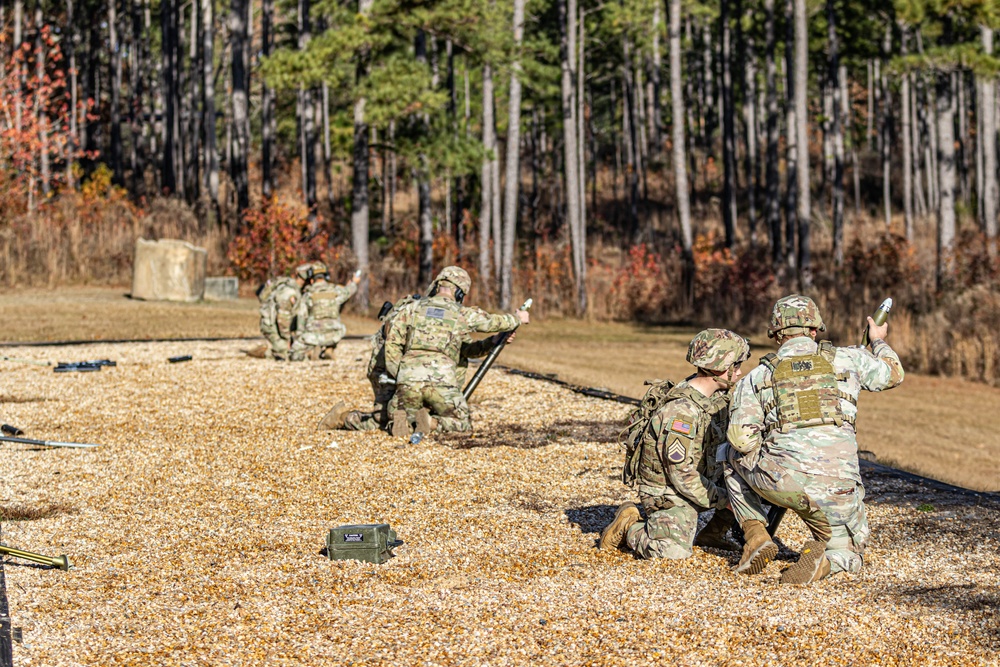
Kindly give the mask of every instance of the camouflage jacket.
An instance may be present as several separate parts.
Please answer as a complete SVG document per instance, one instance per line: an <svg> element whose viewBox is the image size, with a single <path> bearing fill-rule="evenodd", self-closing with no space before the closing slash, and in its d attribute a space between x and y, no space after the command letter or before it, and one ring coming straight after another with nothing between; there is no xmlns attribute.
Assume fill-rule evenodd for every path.
<svg viewBox="0 0 1000 667"><path fill-rule="evenodd" d="M478 308L462 306L449 297L435 296L416 301L403 307L393 320L386 337L385 348L385 362L388 374L396 378L398 384L432 382L457 386L459 382L458 372L463 346L472 342L471 332L490 333L513 330L521 323L515 314L490 314Z"/></svg>
<svg viewBox="0 0 1000 667"><path fill-rule="evenodd" d="M301 293L295 281L287 277L278 277L269 282L260 295L261 330L267 330L276 329L282 338L290 338L296 314L296 307L301 301Z"/></svg>
<svg viewBox="0 0 1000 667"><path fill-rule="evenodd" d="M855 428L846 421L840 426L825 425L793 429L784 433L776 428L777 420L776 409L764 410L775 401L773 389L762 386L768 384L770 371L760 364L736 384L730 404L729 441L734 448L743 454L739 463L748 469L754 467L761 457L767 457L785 468L809 474L852 479L860 483ZM876 340L873 345L874 353L859 347L837 347L834 359L834 370L845 379L837 382L839 391L851 398L840 399L843 412L853 422L857 412L856 402L861 390L880 391L897 387L903 380L904 372L898 357L884 340ZM786 341L777 352L778 359L817 353L818 344L809 337L801 336Z"/></svg>
<svg viewBox="0 0 1000 667"><path fill-rule="evenodd" d="M340 324L340 312L342 305L357 292L357 284L352 281L345 286L332 284L322 279L309 285L303 292L297 312L299 318L301 331L318 332L326 332L337 328Z"/></svg>
<svg viewBox="0 0 1000 667"><path fill-rule="evenodd" d="M699 508L715 507L726 498L726 492L718 483L721 471L716 459L716 450L725 440L728 417L728 398L724 392L706 396L692 386L685 380L671 389L668 396L678 396L653 413L643 437L642 454L638 472L638 490L641 496L656 497L679 495L682 499Z"/></svg>

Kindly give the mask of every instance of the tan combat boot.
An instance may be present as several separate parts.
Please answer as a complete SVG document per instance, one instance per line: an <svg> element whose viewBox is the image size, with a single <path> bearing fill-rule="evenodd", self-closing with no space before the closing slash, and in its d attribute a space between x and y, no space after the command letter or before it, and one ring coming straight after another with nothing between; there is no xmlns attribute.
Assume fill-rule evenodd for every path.
<svg viewBox="0 0 1000 667"><path fill-rule="evenodd" d="M426 407L417 412L416 417L416 431L425 435L429 435L435 432L438 424L438 420L431 416L429 411Z"/></svg>
<svg viewBox="0 0 1000 667"><path fill-rule="evenodd" d="M395 410L392 415L392 422L391 433L393 437L402 438L408 438L412 433L412 429L409 422L407 414L405 410Z"/></svg>
<svg viewBox="0 0 1000 667"><path fill-rule="evenodd" d="M641 515L634 502L627 502L619 506L612 522L602 532L598 544L599 549L621 548L625 543L625 536L629 528L641 519Z"/></svg>
<svg viewBox="0 0 1000 667"><path fill-rule="evenodd" d="M763 523L757 520L747 520L742 526L746 540L744 545L741 559L733 572L747 574L760 574L770 562L774 559L778 552L778 547L770 538Z"/></svg>
<svg viewBox="0 0 1000 667"><path fill-rule="evenodd" d="M335 430L343 427L345 422L346 416L350 413L350 409L346 406L344 402L338 402L324 417L319 424L319 430Z"/></svg>
<svg viewBox="0 0 1000 667"><path fill-rule="evenodd" d="M702 531L695 538L694 545L704 547L719 549L729 551L738 551L740 547L725 536L735 521L735 517L732 511L726 508L716 510L712 518Z"/></svg>
<svg viewBox="0 0 1000 667"><path fill-rule="evenodd" d="M254 358L258 358L262 359L266 358L269 346L266 344L260 344L256 346L247 350L247 355Z"/></svg>
<svg viewBox="0 0 1000 667"><path fill-rule="evenodd" d="M805 543L800 554L799 560L781 573L780 582L784 584L805 584L815 582L829 576L831 568L830 563L825 554L826 544L820 541L810 540Z"/></svg>

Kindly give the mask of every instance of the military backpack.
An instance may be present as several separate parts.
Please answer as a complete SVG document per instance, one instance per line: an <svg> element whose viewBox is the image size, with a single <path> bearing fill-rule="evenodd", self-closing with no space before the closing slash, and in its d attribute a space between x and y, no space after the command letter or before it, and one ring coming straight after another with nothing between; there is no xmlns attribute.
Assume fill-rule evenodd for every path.
<svg viewBox="0 0 1000 667"><path fill-rule="evenodd" d="M777 409L777 421L770 428L786 433L792 429L826 425L841 426L844 422L854 425L854 419L845 414L841 405L841 398L856 405L856 399L839 388L838 381L847 381L848 373L837 373L834 366L836 349L830 341L821 341L815 354L802 355L780 358L774 353L763 356L761 362L770 372L770 377L761 384L761 389L772 389L772 399L763 407L765 415Z"/></svg>
<svg viewBox="0 0 1000 667"><path fill-rule="evenodd" d="M675 385L672 381L654 380L648 380L644 383L649 387L639 405L630 415L626 426L618 436L619 443L625 450L625 458L622 474L622 482L630 487L634 487L638 478L643 446L643 437L652 417L658 410L671 401L681 397L680 395L669 395Z"/></svg>

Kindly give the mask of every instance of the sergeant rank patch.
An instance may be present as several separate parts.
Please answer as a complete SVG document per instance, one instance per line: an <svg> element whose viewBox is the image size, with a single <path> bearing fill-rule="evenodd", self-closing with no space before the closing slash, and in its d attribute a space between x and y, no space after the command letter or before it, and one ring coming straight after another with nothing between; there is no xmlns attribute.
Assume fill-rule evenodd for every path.
<svg viewBox="0 0 1000 667"><path fill-rule="evenodd" d="M667 448L667 460L673 463L680 463L684 461L686 454L686 449L681 439L679 438L674 438Z"/></svg>

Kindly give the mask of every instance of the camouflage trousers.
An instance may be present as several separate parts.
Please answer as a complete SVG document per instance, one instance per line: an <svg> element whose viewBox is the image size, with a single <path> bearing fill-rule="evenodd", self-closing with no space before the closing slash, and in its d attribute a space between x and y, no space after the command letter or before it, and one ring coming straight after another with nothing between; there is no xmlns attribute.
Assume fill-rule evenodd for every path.
<svg viewBox="0 0 1000 667"><path fill-rule="evenodd" d="M358 411L351 411L345 418L342 430L363 431L368 431L381 429L386 427L387 420L380 419L385 415L377 412L373 413L366 413Z"/></svg>
<svg viewBox="0 0 1000 667"><path fill-rule="evenodd" d="M698 523L698 510L678 497L673 507L666 509L658 509L648 513L646 521L640 521L630 527L626 533L626 541L630 548L641 558L662 558L678 560L692 556L694 541Z"/></svg>
<svg viewBox="0 0 1000 667"><path fill-rule="evenodd" d="M291 347L290 356L293 361L302 361L308 356L312 359L319 358L324 351L334 349L346 334L346 328L342 323L338 322L336 327L327 331L304 331L296 337Z"/></svg>
<svg viewBox="0 0 1000 667"><path fill-rule="evenodd" d="M786 508L796 513L805 523L815 539L826 543L826 554L831 566L831 573L860 571L870 532L863 500L865 493L863 485L850 479L808 474L787 469L763 455L752 469L748 469L739 463L739 453L729 447L724 468L726 484L733 510L740 525L752 519L768 523L762 502Z"/></svg>
<svg viewBox="0 0 1000 667"><path fill-rule="evenodd" d="M367 431L388 428L390 412L396 408L393 400L395 393L395 384L381 384L378 377L381 372L368 375L375 395L372 412L353 411L346 416L342 430Z"/></svg>
<svg viewBox="0 0 1000 667"><path fill-rule="evenodd" d="M430 412L438 421L437 432L462 432L471 430L470 410L460 387L440 383L423 382L401 385L397 385L394 400L396 405L392 409L405 410L411 422L419 410L425 407L429 408Z"/></svg>
<svg viewBox="0 0 1000 667"><path fill-rule="evenodd" d="M272 358L278 360L286 360L289 356L290 348L290 344L288 339L281 336L276 328L269 328L261 326L261 331L269 345L268 358Z"/></svg>

